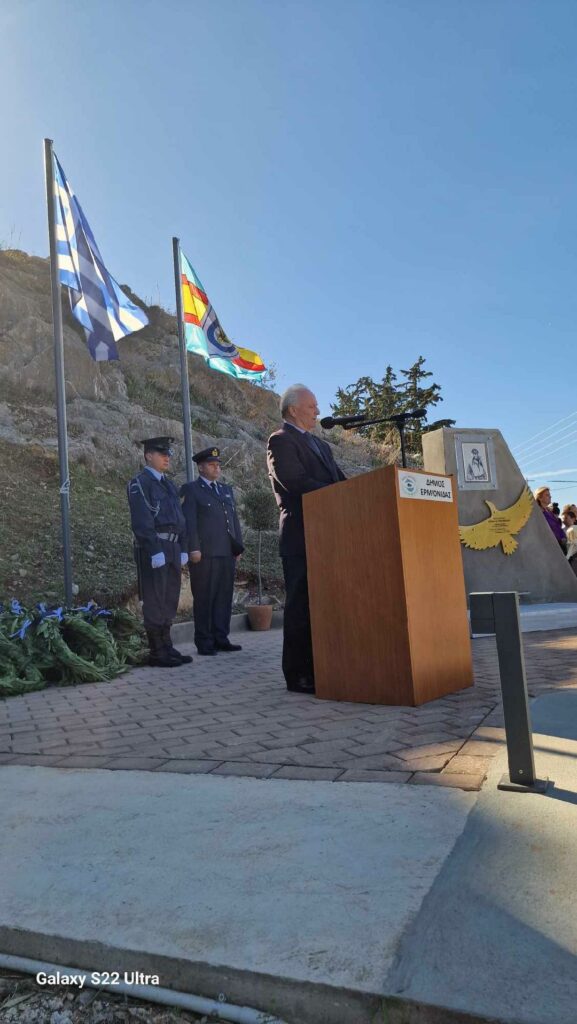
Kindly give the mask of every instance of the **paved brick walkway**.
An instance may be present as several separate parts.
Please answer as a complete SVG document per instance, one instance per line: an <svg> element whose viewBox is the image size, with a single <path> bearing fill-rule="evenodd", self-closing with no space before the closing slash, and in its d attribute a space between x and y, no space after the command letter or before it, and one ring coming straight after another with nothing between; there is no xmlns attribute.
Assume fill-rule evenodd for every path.
<svg viewBox="0 0 577 1024"><path fill-rule="evenodd" d="M287 693L280 669L281 630L242 635L243 652L210 658L195 657L193 665L171 670L138 669L111 682L50 689L0 701L0 763L234 775L271 778L440 784L475 790L481 787L489 761L503 739L495 646L491 637L473 641L476 686L418 708L392 707L321 701L309 696ZM529 687L532 696L553 688L577 686L577 634L568 630L526 634L524 640Z"/></svg>

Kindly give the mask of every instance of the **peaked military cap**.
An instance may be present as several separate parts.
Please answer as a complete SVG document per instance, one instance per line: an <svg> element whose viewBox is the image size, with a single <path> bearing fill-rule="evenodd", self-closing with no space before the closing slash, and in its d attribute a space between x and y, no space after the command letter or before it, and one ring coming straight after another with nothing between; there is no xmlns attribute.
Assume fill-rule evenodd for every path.
<svg viewBox="0 0 577 1024"><path fill-rule="evenodd" d="M220 462L220 451L218 447L211 447L196 453L193 457L193 461L197 464L205 462Z"/></svg>
<svg viewBox="0 0 577 1024"><path fill-rule="evenodd" d="M161 436L142 440L141 442L144 447L144 453L155 451L163 453L163 454L172 455L171 444L176 440L172 437L166 436Z"/></svg>

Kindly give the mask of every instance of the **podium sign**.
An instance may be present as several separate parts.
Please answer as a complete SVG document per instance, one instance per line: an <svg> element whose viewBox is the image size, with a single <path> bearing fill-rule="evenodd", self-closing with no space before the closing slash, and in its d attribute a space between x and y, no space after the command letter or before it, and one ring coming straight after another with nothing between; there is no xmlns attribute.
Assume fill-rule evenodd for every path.
<svg viewBox="0 0 577 1024"><path fill-rule="evenodd" d="M452 478L448 477L438 477L418 472L404 470L398 475L399 487L399 493L402 498L412 498L420 500L444 501L453 502Z"/></svg>
<svg viewBox="0 0 577 1024"><path fill-rule="evenodd" d="M317 698L394 705L418 705L472 685L473 674L454 480L421 471L389 466L307 494L303 498L316 690Z"/></svg>

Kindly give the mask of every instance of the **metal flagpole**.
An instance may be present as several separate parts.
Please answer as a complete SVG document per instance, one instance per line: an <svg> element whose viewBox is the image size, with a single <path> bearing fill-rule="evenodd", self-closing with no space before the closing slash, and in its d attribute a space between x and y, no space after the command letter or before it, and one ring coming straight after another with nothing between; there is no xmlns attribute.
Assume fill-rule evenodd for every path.
<svg viewBox="0 0 577 1024"><path fill-rule="evenodd" d="M64 365L61 295L58 266L56 236L53 143L51 139L44 139L45 171L50 257L53 322L58 442L60 489L61 526L63 549L65 603L70 607L73 602L73 586L71 553L69 479L66 404Z"/></svg>
<svg viewBox="0 0 577 1024"><path fill-rule="evenodd" d="M181 377L181 390L183 421L185 455L187 482L192 482L194 477L192 457L193 453L192 446L191 415L187 353L185 335L182 296L182 279L180 261L180 243L178 238L173 237L173 253L175 280L176 308L180 357Z"/></svg>

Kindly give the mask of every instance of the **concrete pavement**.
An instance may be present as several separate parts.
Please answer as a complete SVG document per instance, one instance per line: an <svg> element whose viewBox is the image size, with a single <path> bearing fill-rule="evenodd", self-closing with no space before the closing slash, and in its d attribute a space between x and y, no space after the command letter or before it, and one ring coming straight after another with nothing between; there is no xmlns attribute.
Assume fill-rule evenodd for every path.
<svg viewBox="0 0 577 1024"><path fill-rule="evenodd" d="M577 692L544 695L531 705L537 775L553 780L546 794L511 793L495 788L506 767L505 752L497 756L464 831L405 936L388 981L389 991L409 1000L418 1000L514 1024L573 1024L577 1017Z"/></svg>
<svg viewBox="0 0 577 1024"><path fill-rule="evenodd" d="M575 838L577 827L577 695L575 691L542 695L532 707L537 776L552 779L546 795L501 792L495 787L507 764L504 752L494 760L489 777L461 837L404 938L394 971L389 976L390 990L408 999L425 998L433 1004L518 1024L573 1024L577 1017L577 863Z"/></svg>
<svg viewBox="0 0 577 1024"><path fill-rule="evenodd" d="M532 704L537 772L553 780L546 795L502 792L495 787L506 766L505 751L497 753L481 793L394 783L387 786L152 773L91 771L11 766L0 767L1 852L0 951L78 967L160 974L161 985L250 1005L279 1015L291 1024L463 1024L486 1021L508 1024L571 1024L577 1017L577 943L575 830L577 810L577 692L546 693Z"/></svg>
<svg viewBox="0 0 577 1024"><path fill-rule="evenodd" d="M270 781L222 777L130 772L78 771L8 765L0 769L1 860L0 951L90 969L158 973L161 986L176 987L215 999L223 991L227 1000L274 1012L292 1024L365 1024L381 1008L386 976L400 941L461 832L476 795L452 789L356 784L340 787L327 782Z"/></svg>

